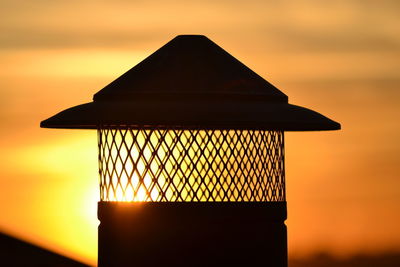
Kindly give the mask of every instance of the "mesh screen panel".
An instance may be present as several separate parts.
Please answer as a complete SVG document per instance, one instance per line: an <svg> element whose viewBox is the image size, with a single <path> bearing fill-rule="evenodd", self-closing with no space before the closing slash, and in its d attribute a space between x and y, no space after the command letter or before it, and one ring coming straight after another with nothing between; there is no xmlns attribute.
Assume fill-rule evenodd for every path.
<svg viewBox="0 0 400 267"><path fill-rule="evenodd" d="M284 150L284 135L282 131L232 130L193 130L171 129L152 129L108 128L103 126L98 131L99 164L100 184L100 201L165 201L170 202L193 201L233 201L237 202L244 201L258 202L273 201L285 201Z"/></svg>

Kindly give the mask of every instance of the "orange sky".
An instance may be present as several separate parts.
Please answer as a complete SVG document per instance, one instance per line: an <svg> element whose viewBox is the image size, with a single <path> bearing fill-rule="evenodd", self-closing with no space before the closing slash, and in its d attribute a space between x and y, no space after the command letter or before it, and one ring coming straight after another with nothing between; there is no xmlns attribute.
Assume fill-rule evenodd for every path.
<svg viewBox="0 0 400 267"><path fill-rule="evenodd" d="M400 6L397 1L357 1L353 0L329 1L235 1L220 0L186 1L98 1L0 0L0 68L0 148L0 210L0 230L92 264L96 263L97 235L96 204L98 193L96 132L90 131L39 129L39 122L65 108L91 100L93 94L178 34L194 33L206 35L289 96L289 102L314 109L341 123L343 130L334 132L286 133L286 150L289 250L290 255L304 255L322 250L342 255L358 252L376 252L400 248L399 208L400 200L400 141L399 117L400 113L400 23L398 17Z"/></svg>

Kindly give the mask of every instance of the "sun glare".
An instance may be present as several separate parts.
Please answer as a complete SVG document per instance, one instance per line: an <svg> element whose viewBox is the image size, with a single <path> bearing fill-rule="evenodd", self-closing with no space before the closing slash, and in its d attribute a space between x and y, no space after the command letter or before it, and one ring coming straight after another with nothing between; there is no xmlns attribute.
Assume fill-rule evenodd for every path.
<svg viewBox="0 0 400 267"><path fill-rule="evenodd" d="M143 187L140 187L139 184L139 178L135 173L133 176L128 179L128 177L124 176L124 177L120 179L121 183L126 184L128 184L128 180L130 180L132 184L132 186L127 186L124 191L122 187L117 187L117 189L112 192L109 201L126 202L143 202L147 200L148 199L148 195L146 191ZM152 191L151 194L151 198L157 198L158 193L156 192L158 191ZM115 175L110 179L117 181L118 181L118 179L117 175ZM133 188L137 188L139 186L138 188L137 192L134 192Z"/></svg>

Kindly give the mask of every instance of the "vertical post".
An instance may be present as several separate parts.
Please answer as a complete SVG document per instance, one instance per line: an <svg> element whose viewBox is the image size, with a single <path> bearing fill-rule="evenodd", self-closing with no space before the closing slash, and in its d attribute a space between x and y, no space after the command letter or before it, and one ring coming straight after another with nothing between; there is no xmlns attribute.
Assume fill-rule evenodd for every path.
<svg viewBox="0 0 400 267"><path fill-rule="evenodd" d="M99 210L99 250L98 261L99 267L120 266L208 266L212 267L229 266L264 266L287 267L287 231L284 222L286 218L286 203L170 203L159 203L155 202L141 203L120 203L100 202L98 206Z"/></svg>

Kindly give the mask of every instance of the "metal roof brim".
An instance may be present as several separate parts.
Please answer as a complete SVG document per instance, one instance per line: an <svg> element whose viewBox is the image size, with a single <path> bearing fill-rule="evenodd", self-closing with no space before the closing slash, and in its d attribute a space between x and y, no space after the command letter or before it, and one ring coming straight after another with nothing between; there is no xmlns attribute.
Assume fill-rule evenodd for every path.
<svg viewBox="0 0 400 267"><path fill-rule="evenodd" d="M310 109L286 103L279 103L259 101L228 101L220 103L219 101L212 102L208 101L185 101L184 103L175 101L140 101L118 102L114 101L92 102L76 106L65 110L41 122L40 127L46 128L82 129L115 128L131 128L168 129L173 128L192 129L247 130L270 130L293 131L312 131L337 130L341 128L340 124Z"/></svg>

